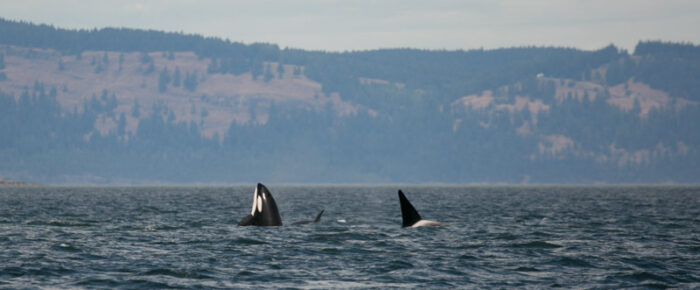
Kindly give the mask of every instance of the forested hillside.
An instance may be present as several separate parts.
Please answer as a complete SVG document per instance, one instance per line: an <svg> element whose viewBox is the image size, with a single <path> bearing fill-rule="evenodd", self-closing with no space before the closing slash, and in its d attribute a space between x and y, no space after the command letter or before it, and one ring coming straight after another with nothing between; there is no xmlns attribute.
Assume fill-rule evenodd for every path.
<svg viewBox="0 0 700 290"><path fill-rule="evenodd" d="M134 183L341 182L549 183L696 183L700 181L700 83L700 46L684 43L640 42L632 53L610 46L593 51L552 47L523 47L492 50L442 51L391 49L337 53L280 48L273 44L246 44L195 35L126 29L71 30L0 19L0 178L45 183Z"/></svg>

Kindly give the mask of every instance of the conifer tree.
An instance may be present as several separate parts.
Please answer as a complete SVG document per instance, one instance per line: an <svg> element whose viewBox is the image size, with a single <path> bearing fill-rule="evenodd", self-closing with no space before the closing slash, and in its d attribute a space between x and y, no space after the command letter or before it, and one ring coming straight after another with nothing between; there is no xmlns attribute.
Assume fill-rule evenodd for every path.
<svg viewBox="0 0 700 290"><path fill-rule="evenodd" d="M164 67L159 76L158 85L158 89L160 93L164 93L167 89L167 85L171 82L171 78L168 70L167 67Z"/></svg>
<svg viewBox="0 0 700 290"><path fill-rule="evenodd" d="M284 66L282 63L278 63L277 68L277 74L279 79L282 79L285 71Z"/></svg>
<svg viewBox="0 0 700 290"><path fill-rule="evenodd" d="M173 75L173 87L180 87L181 83L181 74L179 68L180 67L176 67L176 68Z"/></svg>
<svg viewBox="0 0 700 290"><path fill-rule="evenodd" d="M195 72L189 73L191 72L187 72L185 77L183 83L184 88L191 92L195 91L198 84L197 77L197 73Z"/></svg>

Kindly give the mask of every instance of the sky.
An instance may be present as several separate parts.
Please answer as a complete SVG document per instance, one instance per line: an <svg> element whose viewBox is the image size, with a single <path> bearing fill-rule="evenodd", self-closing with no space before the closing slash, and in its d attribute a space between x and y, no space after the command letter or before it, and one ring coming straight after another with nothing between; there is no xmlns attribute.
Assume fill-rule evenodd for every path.
<svg viewBox="0 0 700 290"><path fill-rule="evenodd" d="M201 34L247 43L260 42L273 43L283 47L332 51L364 50L386 48L454 49L497 48L519 46L563 46L589 50L598 49L611 44L632 52L638 40L649 40L700 43L700 0L468 0L464 1L442 0L419 1L409 0L298 0L280 1L258 0L245 1L227 0L157 0L147 1L125 0L0 0L0 18L48 24L63 28L82 29L121 27Z"/></svg>

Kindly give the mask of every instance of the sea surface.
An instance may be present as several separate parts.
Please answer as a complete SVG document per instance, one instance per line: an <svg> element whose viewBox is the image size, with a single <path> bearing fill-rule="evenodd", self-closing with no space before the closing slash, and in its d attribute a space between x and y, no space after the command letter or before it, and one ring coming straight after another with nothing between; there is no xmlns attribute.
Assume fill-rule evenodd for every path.
<svg viewBox="0 0 700 290"><path fill-rule="evenodd" d="M578 288L665 287L700 288L700 186L297 186L266 184L276 199L285 227L236 227L237 222L250 212L254 184L244 186L193 187L0 187L0 288L324 288L544 288L553 287ZM402 228L397 191L400 187L424 218L447 223L444 227ZM291 226L291 222L313 219L322 208L325 212L319 225Z"/></svg>

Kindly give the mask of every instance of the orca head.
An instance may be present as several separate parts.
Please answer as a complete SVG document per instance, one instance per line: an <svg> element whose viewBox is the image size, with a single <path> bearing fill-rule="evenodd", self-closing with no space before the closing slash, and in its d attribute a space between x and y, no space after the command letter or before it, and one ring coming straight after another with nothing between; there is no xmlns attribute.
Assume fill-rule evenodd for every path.
<svg viewBox="0 0 700 290"><path fill-rule="evenodd" d="M250 215L249 215L239 222L238 226L281 226L282 222L278 210L276 203L269 190L262 184L258 183L253 194L253 202Z"/></svg>

